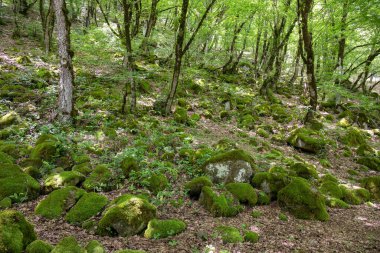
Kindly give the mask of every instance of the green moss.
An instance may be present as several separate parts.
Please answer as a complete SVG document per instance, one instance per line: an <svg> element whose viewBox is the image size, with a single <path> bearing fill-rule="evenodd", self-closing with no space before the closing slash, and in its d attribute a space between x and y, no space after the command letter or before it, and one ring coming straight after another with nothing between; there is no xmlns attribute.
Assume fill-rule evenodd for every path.
<svg viewBox="0 0 380 253"><path fill-rule="evenodd" d="M145 231L144 236L145 238L154 239L166 238L167 237L176 235L183 232L186 228L186 223L180 220L175 219L167 220L160 220L154 219L150 221L149 221L147 229Z"/></svg>
<svg viewBox="0 0 380 253"><path fill-rule="evenodd" d="M125 157L122 161L120 167L122 170L125 177L128 178L131 171L138 171L139 169L138 163L136 159L132 157Z"/></svg>
<svg viewBox="0 0 380 253"><path fill-rule="evenodd" d="M85 249L86 249L87 253L106 253L105 249L104 248L100 242L96 240L91 240L93 241L90 241L87 245Z"/></svg>
<svg viewBox="0 0 380 253"><path fill-rule="evenodd" d="M367 140L368 138L365 133L363 133L360 129L353 127L349 127L348 129L347 127L346 133L340 138L341 142L349 146L356 147L367 143Z"/></svg>
<svg viewBox="0 0 380 253"><path fill-rule="evenodd" d="M342 200L349 204L355 205L359 205L369 200L370 198L370 192L367 190L363 188L350 189L345 186L341 185L340 187L343 193L343 197Z"/></svg>
<svg viewBox="0 0 380 253"><path fill-rule="evenodd" d="M174 119L177 123L186 124L189 122L189 118L187 112L188 111L184 108L180 107L178 107L175 112L174 115Z"/></svg>
<svg viewBox="0 0 380 253"><path fill-rule="evenodd" d="M319 188L320 192L328 196L340 199L343 197L343 193L341 189L337 183L332 181L324 181Z"/></svg>
<svg viewBox="0 0 380 253"><path fill-rule="evenodd" d="M221 237L224 243L236 243L243 242L244 240L238 229L234 227L226 226L218 226L216 229L216 233Z"/></svg>
<svg viewBox="0 0 380 253"><path fill-rule="evenodd" d="M91 165L89 162L85 162L80 164L75 165L72 167L72 171L75 171L87 176L88 175L92 172Z"/></svg>
<svg viewBox="0 0 380 253"><path fill-rule="evenodd" d="M4 209L9 208L12 206L12 202L11 198L7 197L3 199L0 202L0 209Z"/></svg>
<svg viewBox="0 0 380 253"><path fill-rule="evenodd" d="M230 118L230 113L228 111L222 110L224 111L221 111L219 115L220 117L220 119L225 120Z"/></svg>
<svg viewBox="0 0 380 253"><path fill-rule="evenodd" d="M63 213L69 209L82 197L85 192L84 190L77 188L73 186L70 186L65 188L59 189L52 192L43 200L36 206L35 210L35 214L39 215L48 219L52 219L59 218Z"/></svg>
<svg viewBox="0 0 380 253"><path fill-rule="evenodd" d="M86 250L82 248L81 247L73 236L69 236L62 239L51 252L52 253L69 253L67 252L74 253L86 253Z"/></svg>
<svg viewBox="0 0 380 253"><path fill-rule="evenodd" d="M312 120L310 121L312 122L308 122L307 127L315 131L321 131L319 130L323 129L323 123L315 119L314 119Z"/></svg>
<svg viewBox="0 0 380 253"><path fill-rule="evenodd" d="M257 195L254 188L249 184L247 183L230 183L226 185L226 189L239 200L240 203L244 203L248 204L252 206L256 204L257 202Z"/></svg>
<svg viewBox="0 0 380 253"><path fill-rule="evenodd" d="M83 188L89 191L109 191L113 189L116 185L112 183L113 179L113 175L110 169L105 165L98 165L93 171L86 179L83 183Z"/></svg>
<svg viewBox="0 0 380 253"><path fill-rule="evenodd" d="M26 147L22 145L13 143L14 142L4 142L0 141L0 152L6 153L8 155L14 158L14 159L18 159L28 154L28 151Z"/></svg>
<svg viewBox="0 0 380 253"><path fill-rule="evenodd" d="M263 191L259 191L257 195L258 195L258 199L257 204L260 205L269 205L271 201L270 197Z"/></svg>
<svg viewBox="0 0 380 253"><path fill-rule="evenodd" d="M318 174L315 168L311 165L310 165L303 163L296 163L291 166L290 165L290 170L294 171L298 177L301 177L307 179L314 179L318 178Z"/></svg>
<svg viewBox="0 0 380 253"><path fill-rule="evenodd" d="M373 156L369 156L367 157L360 157L357 161L357 163L365 166L372 170L379 171L380 171L380 158L378 157Z"/></svg>
<svg viewBox="0 0 380 253"><path fill-rule="evenodd" d="M380 202L380 176L371 176L373 177L368 177L361 179L361 185L371 193L371 198L379 202Z"/></svg>
<svg viewBox="0 0 380 253"><path fill-rule="evenodd" d="M357 155L362 156L376 156L376 150L369 145L367 144L363 144L361 145L360 145L356 151Z"/></svg>
<svg viewBox="0 0 380 253"><path fill-rule="evenodd" d="M333 208L337 208L346 209L350 207L351 206L342 200L335 198L327 198L326 201L326 205Z"/></svg>
<svg viewBox="0 0 380 253"><path fill-rule="evenodd" d="M0 252L22 253L27 246L36 239L36 235L33 227L24 217L21 213L13 210L6 210L0 212Z"/></svg>
<svg viewBox="0 0 380 253"><path fill-rule="evenodd" d="M337 178L331 174L326 174L321 177L321 182L326 182L330 181L336 183L338 183L339 182Z"/></svg>
<svg viewBox="0 0 380 253"><path fill-rule="evenodd" d="M307 128L299 128L292 132L290 136L287 140L288 143L293 147L301 149L301 150L313 153L317 153L325 149L326 143L327 145L326 141L320 133Z"/></svg>
<svg viewBox="0 0 380 253"><path fill-rule="evenodd" d="M111 203L109 208L105 211L103 216L99 222L97 230L98 234L102 235L117 236L115 235L124 236L129 236L137 234L142 232L146 227L149 221L155 218L156 214L156 207L149 203L146 199L132 195L128 194L120 196Z"/></svg>
<svg viewBox="0 0 380 253"><path fill-rule="evenodd" d="M262 212L258 210L253 210L251 214L252 217L254 218L258 218L262 216Z"/></svg>
<svg viewBox="0 0 380 253"><path fill-rule="evenodd" d="M278 202L280 206L290 211L295 217L303 219L315 219L325 221L329 219L329 216L326 210L325 201L322 195L319 194L317 190L312 188L308 181L302 178L293 178L292 182L278 192Z"/></svg>
<svg viewBox="0 0 380 253"><path fill-rule="evenodd" d="M69 223L74 224L80 224L83 222L99 213L106 205L108 201L108 200L105 196L95 193L85 193L79 200L75 205L75 206L70 209L65 218Z"/></svg>
<svg viewBox="0 0 380 253"><path fill-rule="evenodd" d="M199 201L202 206L207 210L215 217L229 217L236 216L242 209L242 207L236 203L238 201L231 195L223 193L219 195L212 190L211 187L203 186Z"/></svg>
<svg viewBox="0 0 380 253"><path fill-rule="evenodd" d="M184 188L192 198L198 199L204 186L210 186L210 188L213 184L209 178L205 176L201 176L193 179L185 184Z"/></svg>
<svg viewBox="0 0 380 253"><path fill-rule="evenodd" d="M245 128L251 130L253 130L255 128L255 124L257 120L254 116L250 114L246 114L241 118L240 119L239 127L241 128Z"/></svg>
<svg viewBox="0 0 380 253"><path fill-rule="evenodd" d="M265 130L261 128L259 128L256 132L256 134L264 138L269 138L270 136L270 134Z"/></svg>
<svg viewBox="0 0 380 253"><path fill-rule="evenodd" d="M141 250L137 250L128 249L124 250L120 250L114 252L116 253L146 253L146 251Z"/></svg>
<svg viewBox="0 0 380 253"><path fill-rule="evenodd" d="M247 232L246 232L244 236L244 240L245 242L256 243L259 241L259 235L255 232L249 231Z"/></svg>
<svg viewBox="0 0 380 253"><path fill-rule="evenodd" d="M288 218L285 214L281 213L278 215L278 218L282 221L283 221L287 222L288 220Z"/></svg>
<svg viewBox="0 0 380 253"><path fill-rule="evenodd" d="M12 200L12 202L21 202L28 199L32 199L36 198L39 194L40 190L40 186L38 182L33 178L22 171L18 165L8 164L0 164L0 199L3 199L9 196Z"/></svg>
<svg viewBox="0 0 380 253"><path fill-rule="evenodd" d="M53 247L49 244L41 240L36 240L27 246L25 253L49 253L52 251Z"/></svg>
<svg viewBox="0 0 380 253"><path fill-rule="evenodd" d="M148 183L149 181L148 189L154 194L156 194L161 191L165 190L169 183L169 182L165 175L164 175L160 173L156 173L158 174L154 174L149 178Z"/></svg>
<svg viewBox="0 0 380 253"><path fill-rule="evenodd" d="M0 129L3 128L10 126L17 123L21 121L21 120L18 114L17 113L12 111L6 114L1 117L0 118Z"/></svg>
<svg viewBox="0 0 380 253"><path fill-rule="evenodd" d="M260 172L259 172L257 173L256 173L252 180L252 183L254 186L259 188L269 195L271 199L276 199L278 191L285 187L290 181L289 182L290 179L287 174L283 173Z"/></svg>
<svg viewBox="0 0 380 253"><path fill-rule="evenodd" d="M68 186L76 186L85 180L85 176L82 174L78 172L74 171L63 171L63 172L56 174L50 176L46 179L44 184L46 189L56 189Z"/></svg>
<svg viewBox="0 0 380 253"><path fill-rule="evenodd" d="M1 161L0 163L5 164L13 164L15 160L14 158L7 154L3 152L0 152L0 161Z"/></svg>
<svg viewBox="0 0 380 253"><path fill-rule="evenodd" d="M48 134L43 134L37 139L36 144L36 145L32 151L31 150L30 158L35 159L42 160L50 162L52 161L59 156L59 152L58 148L59 144L58 140L55 136Z"/></svg>

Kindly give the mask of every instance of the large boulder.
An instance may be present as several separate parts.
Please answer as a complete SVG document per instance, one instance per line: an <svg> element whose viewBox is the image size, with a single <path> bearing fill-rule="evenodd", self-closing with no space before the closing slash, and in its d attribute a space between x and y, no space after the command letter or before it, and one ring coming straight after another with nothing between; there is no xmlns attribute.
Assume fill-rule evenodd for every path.
<svg viewBox="0 0 380 253"><path fill-rule="evenodd" d="M252 157L248 154L242 150L233 150L218 154L212 157L203 164L202 168L205 174L215 183L221 183L242 182L249 183L253 175L254 171L254 161Z"/></svg>
<svg viewBox="0 0 380 253"><path fill-rule="evenodd" d="M306 128L300 128L293 131L287 140L288 144L303 151L309 152L312 153L317 153L325 149L326 143L326 141L320 133L316 131Z"/></svg>
<svg viewBox="0 0 380 253"><path fill-rule="evenodd" d="M125 237L135 235L141 233L147 226L150 220L154 219L156 216L156 207L148 202L145 198L128 194L120 196L111 203L109 208L104 212L103 216L99 222L97 230L97 233L101 235L117 236L117 235Z"/></svg>
<svg viewBox="0 0 380 253"><path fill-rule="evenodd" d="M28 199L32 199L36 198L39 194L40 190L40 186L38 182L33 178L22 171L18 165L10 164L9 163L5 164L0 163L0 200L10 196L13 202L20 202L24 201Z"/></svg>
<svg viewBox="0 0 380 253"><path fill-rule="evenodd" d="M20 253L24 251L28 244L36 240L36 235L33 227L24 217L21 213L13 210L6 210L0 212L0 252L9 253Z"/></svg>
<svg viewBox="0 0 380 253"><path fill-rule="evenodd" d="M87 190L88 191L109 191L115 188L116 187L116 183L114 181L114 177L112 171L106 166L108 165L98 165L93 171L86 179L83 183L83 188Z"/></svg>
<svg viewBox="0 0 380 253"><path fill-rule="evenodd" d="M85 180L85 176L82 174L76 171L63 171L63 172L51 175L45 180L45 188L48 190L52 190L68 186L76 186L78 185Z"/></svg>
<svg viewBox="0 0 380 253"><path fill-rule="evenodd" d="M316 188L312 187L308 181L302 178L295 177L291 180L293 181L279 191L277 197L279 205L284 208L290 212L296 217L302 219L315 219L323 221L327 221L329 219L329 215L326 210L325 200L323 196L320 194Z"/></svg>
<svg viewBox="0 0 380 253"><path fill-rule="evenodd" d="M163 220L153 219L148 224L148 226L144 233L144 237L146 238L153 239L165 238L167 237L176 235L182 232L186 229L186 223L180 220L174 219L167 220Z"/></svg>

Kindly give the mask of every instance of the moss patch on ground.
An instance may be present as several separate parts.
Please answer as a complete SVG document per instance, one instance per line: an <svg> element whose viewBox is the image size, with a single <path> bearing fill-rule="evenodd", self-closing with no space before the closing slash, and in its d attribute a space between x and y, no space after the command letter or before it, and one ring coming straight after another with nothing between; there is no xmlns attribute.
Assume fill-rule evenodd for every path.
<svg viewBox="0 0 380 253"><path fill-rule="evenodd" d="M186 229L186 223L180 220L174 219L166 220L162 220L154 219L150 221L149 220L148 226L144 233L144 237L146 238L153 239L165 238L167 237L176 235L182 232Z"/></svg>

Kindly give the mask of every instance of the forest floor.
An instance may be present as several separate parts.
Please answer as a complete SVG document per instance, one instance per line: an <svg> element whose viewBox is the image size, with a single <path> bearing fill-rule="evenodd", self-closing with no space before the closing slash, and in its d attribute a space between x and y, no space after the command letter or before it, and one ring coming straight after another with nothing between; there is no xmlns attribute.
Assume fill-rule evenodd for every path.
<svg viewBox="0 0 380 253"><path fill-rule="evenodd" d="M232 114L230 119L224 120L218 117L224 106L219 97L229 93L257 95L257 89L240 82L238 77L226 84L222 77L210 75L202 70L185 72L186 80L204 80L211 83L201 94L190 94L187 98L191 107L190 114L200 114L200 119L196 123L188 125L178 125L172 117L164 118L151 112L153 103L170 76L170 67L142 62L142 77L149 79L150 90L139 97L139 115L133 119L118 114L124 80L119 58L110 62L95 58L86 65L89 55L94 54L97 47L80 51L78 37L74 36L73 43L76 50L77 94L80 119L74 128L64 129L52 125L49 114L55 106L57 86L57 59L53 56L43 58L38 40L28 37L12 38L12 25L1 25L0 58L1 78L0 91L4 90L10 79L13 85L20 84L27 88L31 98L23 101L2 99L0 103L0 116L13 109L22 117L25 124L22 131L5 140L32 146L37 136L47 128L52 132L60 130L59 134L93 147L102 151L90 153L90 149L86 149L93 165L108 162L127 149L133 149L136 141L145 141L152 145L153 155L147 158L147 162L160 161L163 147L156 147L158 136L166 136L165 130L169 133L167 138L174 138L173 135L180 132L191 138L190 147L195 150L205 146L212 148L219 140L227 139L234 143L237 148L244 149L258 161L258 166L269 167L283 164L286 157L299 157L304 161L315 166L320 175L331 173L339 179L340 183L358 186L359 179L365 176L380 175L379 172L360 169L353 156L344 156L345 146L340 144L328 148L323 156L305 153L295 149L286 143L258 135L256 131L240 127L238 114ZM278 217L284 212L275 200L269 205L249 207L235 217L227 218L215 218L197 202L186 196L183 189L184 184L191 179L192 172L187 174L177 154L173 163L174 172L168 176L171 184L168 195L157 199L157 218L177 218L186 222L188 228L179 235L165 239L147 239L140 235L125 238L121 237L102 237L79 227L68 224L64 219L49 220L35 215L34 210L36 206L46 195L24 203L14 204L12 208L22 212L29 221L34 224L39 238L55 245L65 236L73 236L83 245L94 239L100 241L109 252L121 249L140 249L149 252L218 252L225 250L232 252L380 252L380 205L376 203L366 203L359 205L352 205L347 209L329 208L330 220L325 222L296 219L290 213L286 222ZM258 121L260 126L269 126L271 138L281 132L286 137L291 131L299 126L306 107L299 98L299 93L288 95L277 95L290 113L291 120L285 124L275 122L271 116L260 116ZM220 225L228 225L257 232L261 235L258 243L223 244L222 240L215 235L214 228ZM120 120L127 122L127 126L136 121L138 134L131 133L131 128L117 128L117 135L116 139L100 133L106 127L115 125ZM337 115L322 111L321 115L333 114L334 119L323 123L329 138L336 140L340 130ZM127 180L120 189L102 193L111 200L125 193L136 193L135 183ZM44 80L42 87L28 87L28 83L39 82L36 70L47 67L54 75ZM379 150L380 138L373 129L362 127L369 136L369 143ZM358 99L353 93L349 99L351 103L357 104L366 103ZM266 156L274 150L280 151L282 155L276 158ZM160 126L155 130L151 128L144 129L152 122L159 122ZM253 210L262 211L262 216L256 219L251 216ZM330 163L325 167L321 162L322 157ZM249 140L253 139L259 144L253 146ZM212 119L207 115L205 108L212 113ZM183 97L190 92L186 91L181 92ZM138 190L144 190L144 186L137 186Z"/></svg>

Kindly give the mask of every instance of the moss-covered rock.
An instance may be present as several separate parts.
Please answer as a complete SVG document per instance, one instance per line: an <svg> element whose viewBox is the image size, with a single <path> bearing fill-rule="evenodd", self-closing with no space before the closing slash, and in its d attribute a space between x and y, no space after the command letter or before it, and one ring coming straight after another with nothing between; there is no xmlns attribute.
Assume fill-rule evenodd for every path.
<svg viewBox="0 0 380 253"><path fill-rule="evenodd" d="M256 134L264 138L268 138L270 137L270 133L265 130L266 129L260 128L258 130L257 128Z"/></svg>
<svg viewBox="0 0 380 253"><path fill-rule="evenodd" d="M41 240L36 240L34 241L28 245L25 251L25 253L50 253L54 247L49 244Z"/></svg>
<svg viewBox="0 0 380 253"><path fill-rule="evenodd" d="M67 252L74 253L86 253L86 250L81 247L77 241L73 236L69 236L62 239L55 247L51 252L52 253L69 253Z"/></svg>
<svg viewBox="0 0 380 253"><path fill-rule="evenodd" d="M7 197L3 199L0 202L0 209L4 209L9 208L12 206L12 202L11 198Z"/></svg>
<svg viewBox="0 0 380 253"><path fill-rule="evenodd" d="M20 202L24 201L28 199L32 199L36 198L39 194L40 190L40 186L38 182L33 178L22 171L18 165L10 164L0 164L0 199L3 199L9 196L12 200L12 202Z"/></svg>
<svg viewBox="0 0 380 253"><path fill-rule="evenodd" d="M22 253L28 245L36 239L36 235L33 227L24 217L21 213L13 210L7 210L3 211L0 211L0 252L8 253Z"/></svg>
<svg viewBox="0 0 380 253"><path fill-rule="evenodd" d="M337 178L331 174L326 174L324 175L320 178L321 183L322 182L325 182L330 181L336 183L338 183L339 182Z"/></svg>
<svg viewBox="0 0 380 253"><path fill-rule="evenodd" d="M226 185L226 189L239 200L240 203L247 204L251 206L254 206L257 202L257 195L255 190L250 184L246 183L230 183Z"/></svg>
<svg viewBox="0 0 380 253"><path fill-rule="evenodd" d="M315 219L325 221L329 219L329 216L326 210L325 200L321 194L308 183L308 181L302 178L293 178L290 184L289 184L278 192L278 202L280 206L290 211L295 217L303 219Z"/></svg>
<svg viewBox="0 0 380 253"><path fill-rule="evenodd" d="M91 240L93 241L90 241L87 245L85 249L86 249L87 253L106 253L105 249L104 248L100 242L96 240Z"/></svg>
<svg viewBox="0 0 380 253"><path fill-rule="evenodd" d="M1 117L0 118L0 129L10 126L17 123L21 121L20 117L19 116L16 112L13 111L6 114Z"/></svg>
<svg viewBox="0 0 380 253"><path fill-rule="evenodd" d="M298 177L301 177L307 179L314 179L318 178L318 174L315 168L311 165L304 163L294 163L294 164L290 166L290 170L294 171Z"/></svg>
<svg viewBox="0 0 380 253"><path fill-rule="evenodd" d="M92 171L91 164L89 162L85 162L83 163L77 164L72 167L72 171L78 172L86 176L90 174Z"/></svg>
<svg viewBox="0 0 380 253"><path fill-rule="evenodd" d="M327 198L326 201L326 205L332 208L337 208L346 209L350 207L351 206L342 200L335 198L331 197L333 198Z"/></svg>
<svg viewBox="0 0 380 253"><path fill-rule="evenodd" d="M257 204L260 205L269 205L271 201L270 195L269 197L264 191L259 191L257 195L258 197L258 199Z"/></svg>
<svg viewBox="0 0 380 253"><path fill-rule="evenodd" d="M201 176L193 179L185 184L184 189L188 192L189 196L193 198L198 199L204 186L210 186L210 188L213 184L209 178L205 176Z"/></svg>
<svg viewBox="0 0 380 253"><path fill-rule="evenodd" d="M233 150L225 152L216 155L212 157L203 164L202 169L207 176L215 183L219 183L242 182L249 182L253 174L254 170L255 163L252 157L243 150Z"/></svg>
<svg viewBox="0 0 380 253"><path fill-rule="evenodd" d="M59 156L59 152L58 147L59 147L59 143L58 139L54 136L49 134L43 134L37 139L36 144L36 145L32 151L31 150L30 158L38 160L51 162L52 161Z"/></svg>
<svg viewBox="0 0 380 253"><path fill-rule="evenodd" d="M174 119L177 123L186 124L189 122L189 118L187 112L188 111L184 108L180 107L178 107L174 113Z"/></svg>
<svg viewBox="0 0 380 253"><path fill-rule="evenodd" d="M108 200L105 196L95 193L85 193L79 200L70 210L67 214L65 218L69 223L74 224L80 224L90 218L101 212L103 208L107 205L108 201Z"/></svg>
<svg viewBox="0 0 380 253"><path fill-rule="evenodd" d="M379 202L380 202L380 176L371 176L373 177L368 177L361 179L361 185L371 193L371 198Z"/></svg>
<svg viewBox="0 0 380 253"><path fill-rule="evenodd" d="M341 137L340 138L341 142L349 146L356 147L367 143L367 140L368 138L364 132L363 132L359 129L355 127L348 127L344 135Z"/></svg>
<svg viewBox="0 0 380 253"><path fill-rule="evenodd" d="M349 204L354 205L359 205L365 202L370 200L370 196L371 196L370 192L366 189L362 188L349 188L343 185L340 186L343 194L342 200Z"/></svg>
<svg viewBox="0 0 380 253"><path fill-rule="evenodd" d="M117 236L115 235L124 236L130 236L135 235L142 232L147 226L149 221L155 218L156 214L156 207L151 204L145 199L134 195L127 194L121 196L116 199L111 203L109 208L103 213L103 216L99 222L97 230L98 234L102 235Z"/></svg>
<svg viewBox="0 0 380 253"><path fill-rule="evenodd" d="M239 243L244 241L244 239L240 232L237 228L228 226L218 226L215 231L222 239L224 243Z"/></svg>
<svg viewBox="0 0 380 253"><path fill-rule="evenodd" d="M154 173L148 180L148 189L154 194L156 194L161 191L165 190L169 183L168 178L167 180L166 176L161 173Z"/></svg>
<svg viewBox="0 0 380 253"><path fill-rule="evenodd" d="M341 187L339 187L338 183L331 181L326 181L322 183L319 188L320 192L328 196L335 198L340 199L343 197L343 193L341 189Z"/></svg>
<svg viewBox="0 0 380 253"><path fill-rule="evenodd" d="M86 179L83 183L83 188L89 191L109 191L116 187L115 183L113 181L114 178L112 173L110 169L105 165L98 165L93 171Z"/></svg>
<svg viewBox="0 0 380 253"><path fill-rule="evenodd" d="M59 189L52 192L43 200L36 206L35 210L35 214L39 215L48 219L54 219L58 218L63 215L64 212L68 210L75 205L78 200L82 197L85 192L84 190L77 188L73 186L70 186L65 188Z"/></svg>
<svg viewBox="0 0 380 253"><path fill-rule="evenodd" d="M76 186L83 182L85 180L85 176L82 174L78 172L74 171L63 171L63 172L51 175L45 181L44 185L47 190L52 190L68 186Z"/></svg>
<svg viewBox="0 0 380 253"><path fill-rule="evenodd" d="M0 163L5 164L13 164L15 160L13 157L3 152L0 152Z"/></svg>
<svg viewBox="0 0 380 253"><path fill-rule="evenodd" d="M379 171L380 171L380 157L372 156L362 156L364 157L360 157L357 159L357 163L365 166L372 170Z"/></svg>
<svg viewBox="0 0 380 253"><path fill-rule="evenodd" d="M215 217L229 217L236 216L243 208L238 204L238 200L230 193L224 193L218 194L212 190L212 188L207 186L203 186L201 194L199 200L200 204L207 210Z"/></svg>
<svg viewBox="0 0 380 253"><path fill-rule="evenodd" d="M154 219L150 221L149 220L148 226L144 233L144 238L155 239L165 238L167 237L176 235L183 232L186 228L186 223L180 220L174 219L166 220L162 220Z"/></svg>
<svg viewBox="0 0 380 253"><path fill-rule="evenodd" d="M287 140L288 144L296 148L298 148L304 151L313 153L317 153L325 149L326 143L326 141L320 133L307 128L299 128L292 132L290 136Z"/></svg>
<svg viewBox="0 0 380 253"><path fill-rule="evenodd" d="M255 243L259 241L259 236L256 232L248 231L247 231L244 236L244 241L246 242Z"/></svg>
<svg viewBox="0 0 380 253"><path fill-rule="evenodd" d="M132 157L125 157L121 162L120 167L122 170L125 177L128 178L131 171L139 171L139 167L138 163L136 159Z"/></svg>
<svg viewBox="0 0 380 253"><path fill-rule="evenodd" d="M290 181L290 177L286 174L281 171L275 172L276 171L272 172L260 172L256 173L252 180L252 184L266 193L270 198L271 199L276 199L277 195L278 192L287 185Z"/></svg>

